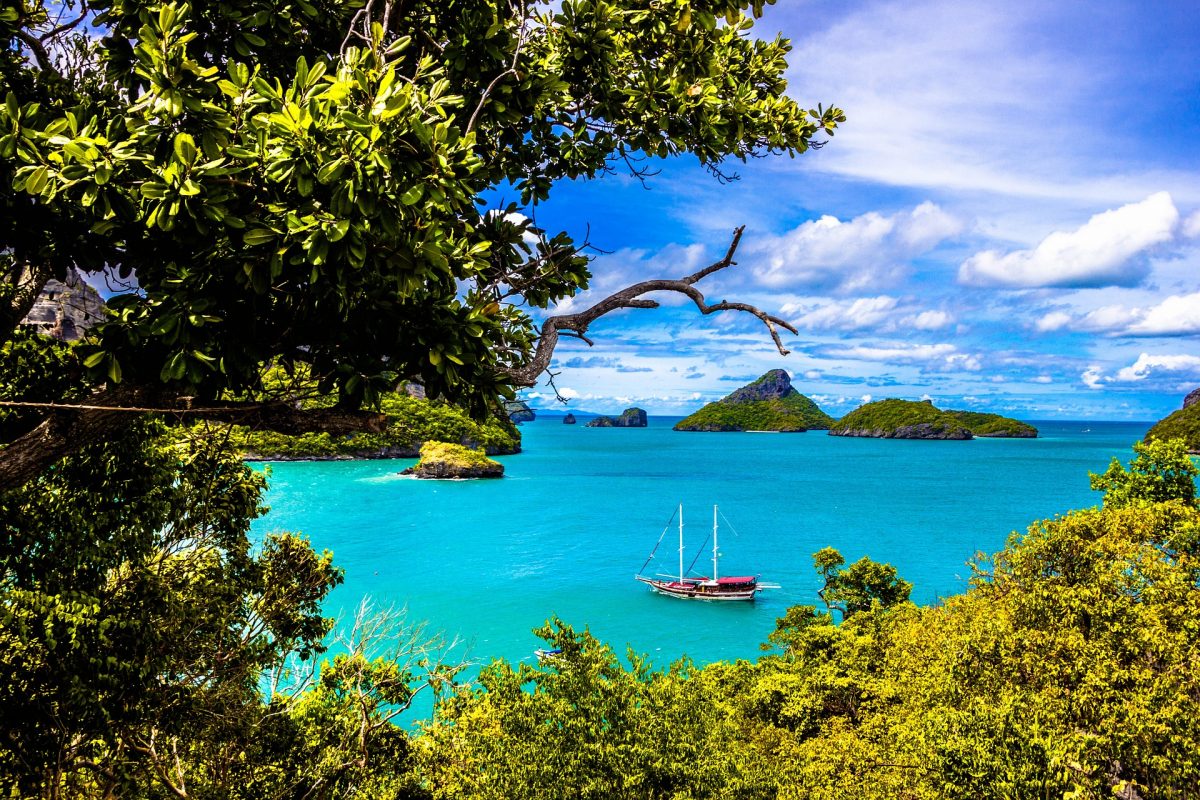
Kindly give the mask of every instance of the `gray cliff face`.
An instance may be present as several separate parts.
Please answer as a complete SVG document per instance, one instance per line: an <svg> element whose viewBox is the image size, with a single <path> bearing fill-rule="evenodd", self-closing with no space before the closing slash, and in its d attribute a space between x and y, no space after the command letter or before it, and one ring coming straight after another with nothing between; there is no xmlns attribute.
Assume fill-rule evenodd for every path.
<svg viewBox="0 0 1200 800"><path fill-rule="evenodd" d="M914 425L900 426L890 432L882 429L852 429L836 431L830 431L830 435L837 436L927 440L967 440L973 438L973 434L965 428L959 427L945 428L928 423L919 423Z"/></svg>
<svg viewBox="0 0 1200 800"><path fill-rule="evenodd" d="M504 408L511 421L515 423L534 421L537 418L534 412L525 401L520 400L504 401Z"/></svg>
<svg viewBox="0 0 1200 800"><path fill-rule="evenodd" d="M576 424L576 419L573 414L569 413L564 416L563 420L563 424L571 425Z"/></svg>
<svg viewBox="0 0 1200 800"><path fill-rule="evenodd" d="M773 369L754 382L736 390L719 402L728 403L743 403L769 400L782 398L794 395L799 393L792 387L787 371L781 369Z"/></svg>
<svg viewBox="0 0 1200 800"><path fill-rule="evenodd" d="M1200 387L1191 391L1184 399L1182 408L1187 408L1195 404L1200 401Z"/></svg>
<svg viewBox="0 0 1200 800"><path fill-rule="evenodd" d="M65 341L74 341L82 338L90 328L102 321L104 314L104 304L96 290L85 282L80 274L72 268L68 273L64 283L54 279L49 280L22 323L35 329L40 333Z"/></svg>
<svg viewBox="0 0 1200 800"><path fill-rule="evenodd" d="M647 426L647 416L645 411L639 408L633 407L627 409L618 417L598 417L588 422L585 427L613 427L630 428Z"/></svg>

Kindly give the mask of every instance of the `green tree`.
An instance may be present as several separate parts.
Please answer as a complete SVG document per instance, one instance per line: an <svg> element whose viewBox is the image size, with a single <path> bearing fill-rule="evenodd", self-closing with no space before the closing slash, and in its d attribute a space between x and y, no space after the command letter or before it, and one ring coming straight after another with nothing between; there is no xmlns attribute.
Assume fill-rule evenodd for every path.
<svg viewBox="0 0 1200 800"><path fill-rule="evenodd" d="M1104 507L1118 507L1138 503L1154 503L1176 500L1195 506L1197 501L1196 477L1200 472L1187 452L1186 443L1180 439L1153 439L1132 445L1135 455L1126 469L1115 457L1103 474L1090 473L1091 489L1104 492Z"/></svg>
<svg viewBox="0 0 1200 800"><path fill-rule="evenodd" d="M842 568L845 563L844 557L834 548L826 547L813 555L814 566L825 582L818 594L829 609L839 611L844 619L857 612L868 610L877 602L885 608L907 602L913 585L899 577L893 566L876 562L865 556L847 568Z"/></svg>
<svg viewBox="0 0 1200 800"><path fill-rule="evenodd" d="M563 4L432 0L377 4L351 0L245 0L210 3L80 0L76 6L24 0L0 12L0 187L0 272L5 303L0 336L7 337L44 281L74 266L137 284L111 301L111 316L78 352L97 406L196 407L228 396L259 393L264 365L306 366L323 391L337 392L343 412L372 404L400 378L419 378L433 395L462 401L481 414L513 385L531 385L546 367L560 333L583 336L593 320L616 309L653 307L642 295L658 289L685 293L704 311L749 310L775 331L789 324L742 303L707 303L694 283L731 263L736 237L725 258L688 277L639 283L579 313L535 321L550 305L588 286L588 261L566 233L543 231L488 199L507 186L527 205L546 199L560 179L587 179L622 168L646 177L645 159L689 154L718 174L726 161L773 153L802 154L843 121L837 108L806 110L784 95L787 42L751 36L763 0L676 0L648 6L639 0L569 0ZM0 484L18 484L87 441L112 432L125 416L94 410L46 417L36 429L0 451ZM273 415L259 416L260 424L360 428L377 417L294 413L288 398L274 398Z"/></svg>

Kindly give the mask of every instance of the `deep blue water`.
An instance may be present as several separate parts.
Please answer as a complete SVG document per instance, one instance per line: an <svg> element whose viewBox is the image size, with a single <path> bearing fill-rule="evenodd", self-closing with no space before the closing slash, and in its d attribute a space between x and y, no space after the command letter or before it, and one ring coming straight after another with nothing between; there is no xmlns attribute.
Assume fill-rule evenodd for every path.
<svg viewBox="0 0 1200 800"><path fill-rule="evenodd" d="M306 534L318 549L331 549L347 577L327 604L329 613L349 615L366 594L380 604L407 605L409 615L470 643L472 659L525 659L540 643L529 631L554 614L622 649L628 644L663 665L684 653L701 662L755 657L776 619L793 603L818 603L811 554L832 545L852 561L864 555L893 564L914 586L913 599L922 603L963 590L972 554L1001 548L1009 534L1037 519L1098 503L1099 496L1088 488L1088 471L1103 471L1113 456L1126 460L1150 423L1037 422L1043 436L1037 440L895 441L831 437L824 434L716 434L672 432L676 418L651 418L647 429L590 429L548 418L523 425L524 453L503 458L507 477L490 481L419 481L396 474L412 461L282 463L270 465L269 514L255 524L257 533L285 529ZM714 502L732 525L721 524L722 574L755 574L783 586L752 603L705 604L660 597L633 579L680 501L684 504L689 560L710 530ZM677 570L677 533L669 532L648 572ZM707 553L696 568L707 569Z"/></svg>

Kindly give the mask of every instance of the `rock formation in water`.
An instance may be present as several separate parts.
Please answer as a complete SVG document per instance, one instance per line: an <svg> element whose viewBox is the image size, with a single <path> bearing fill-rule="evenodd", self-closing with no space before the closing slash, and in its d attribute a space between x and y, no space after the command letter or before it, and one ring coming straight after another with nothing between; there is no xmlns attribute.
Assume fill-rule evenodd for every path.
<svg viewBox="0 0 1200 800"><path fill-rule="evenodd" d="M482 448L472 449L458 444L430 441L421 446L420 460L417 464L402 471L401 475L412 475L418 478L433 479L493 478L502 477L504 472L503 465L487 457Z"/></svg>
<svg viewBox="0 0 1200 800"><path fill-rule="evenodd" d="M944 412L954 417L976 437L993 438L1037 438L1039 433L1036 427L1024 422L997 414L980 412L952 410L948 410Z"/></svg>
<svg viewBox="0 0 1200 800"><path fill-rule="evenodd" d="M674 426L674 430L719 432L760 431L801 432L810 429L828 429L833 423L833 418L820 409L811 399L799 393L792 385L787 372L780 368L768 372L755 381L736 390L721 400L706 405Z"/></svg>
<svg viewBox="0 0 1200 800"><path fill-rule="evenodd" d="M576 424L576 419L574 415L568 412L563 419L563 424L571 425Z"/></svg>
<svg viewBox="0 0 1200 800"><path fill-rule="evenodd" d="M65 341L74 341L82 338L89 329L101 321L104 315L104 304L98 292L84 280L78 271L71 267L66 276L65 281L49 280L22 323L35 329L40 333Z"/></svg>
<svg viewBox="0 0 1200 800"><path fill-rule="evenodd" d="M1145 436L1145 440L1158 439L1164 440L1176 438L1183 439L1189 452L1195 454L1200 454L1200 388L1190 392L1185 398L1181 408L1156 423Z"/></svg>
<svg viewBox="0 0 1200 800"><path fill-rule="evenodd" d="M586 427L617 427L624 428L647 427L647 416L645 411L639 408L632 407L627 409L618 417L599 416L586 423Z"/></svg>

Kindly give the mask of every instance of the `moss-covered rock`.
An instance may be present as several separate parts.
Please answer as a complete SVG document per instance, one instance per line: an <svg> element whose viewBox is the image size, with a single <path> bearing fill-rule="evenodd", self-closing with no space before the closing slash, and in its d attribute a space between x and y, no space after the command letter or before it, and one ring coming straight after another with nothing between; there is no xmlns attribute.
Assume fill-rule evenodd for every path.
<svg viewBox="0 0 1200 800"><path fill-rule="evenodd" d="M841 419L831 427L829 434L837 436L881 438L914 439L965 440L973 438L973 434L954 416L938 409L926 401L909 401L898 399L887 399L863 405Z"/></svg>
<svg viewBox="0 0 1200 800"><path fill-rule="evenodd" d="M492 455L520 452L521 435L511 420L494 418L485 422L474 421L459 407L403 393L385 395L380 408L390 421L383 433L360 433L344 436L321 433L309 433L293 436L270 431L257 431L238 426L233 427L231 439L247 460L343 460L417 457L424 441L456 442L467 447L480 447Z"/></svg>
<svg viewBox="0 0 1200 800"><path fill-rule="evenodd" d="M718 432L756 431L800 432L810 429L828 429L835 421L809 398L801 394L791 385L789 376L784 370L776 369L768 372L752 383L740 388L721 400L706 405L674 426L674 430Z"/></svg>
<svg viewBox="0 0 1200 800"><path fill-rule="evenodd" d="M1200 390L1195 390L1188 395L1182 408L1172 413L1155 424L1144 437L1147 442L1153 439L1166 440L1179 438L1183 440L1189 453L1200 454L1200 402L1196 402L1200 395Z"/></svg>
<svg viewBox="0 0 1200 800"><path fill-rule="evenodd" d="M430 441L423 444L420 449L420 461L415 465L404 470L400 474L426 479L496 478L503 476L504 469L503 465L487 457L482 448L470 448L457 444L444 442Z"/></svg>

